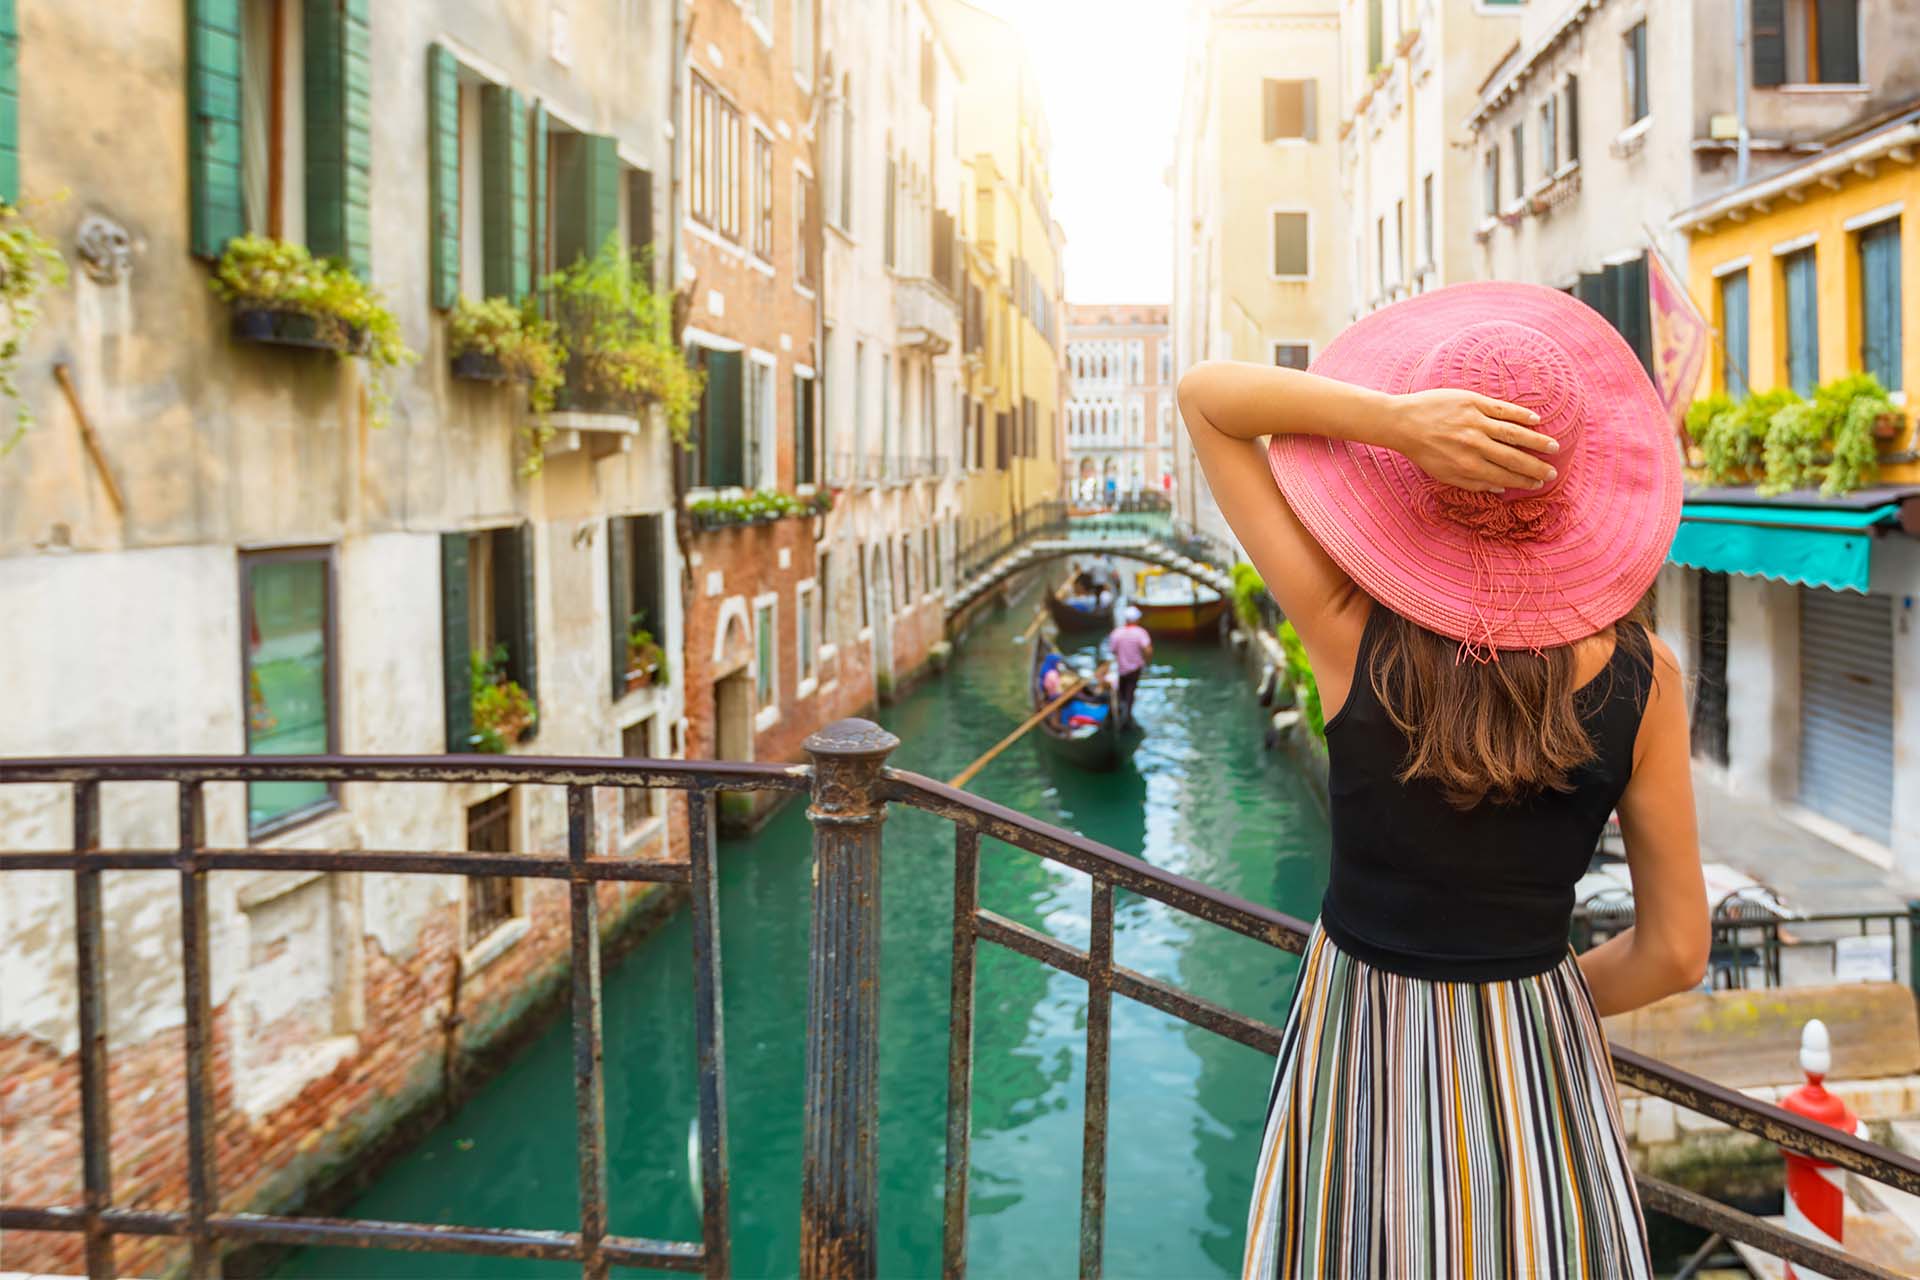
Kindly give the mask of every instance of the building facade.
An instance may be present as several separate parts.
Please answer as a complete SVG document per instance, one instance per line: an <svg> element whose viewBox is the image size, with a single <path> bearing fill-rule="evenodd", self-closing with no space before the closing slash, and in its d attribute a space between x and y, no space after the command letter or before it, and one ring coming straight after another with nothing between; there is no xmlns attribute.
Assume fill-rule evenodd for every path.
<svg viewBox="0 0 1920 1280"><path fill-rule="evenodd" d="M1063 494L1064 316L1062 299L1064 235L1051 213L1051 137L1030 61L1012 25L963 0L937 0L932 9L956 59L961 82L957 116L962 172L961 222L965 273L962 342L964 395L960 493L963 545L987 539L1030 518L1039 506L1059 500Z"/></svg>
<svg viewBox="0 0 1920 1280"><path fill-rule="evenodd" d="M668 7L580 6L563 22L545 2L403 4L174 1L113 9L21 0L0 153L22 217L68 258L69 279L46 289L19 365L19 398L36 420L0 465L0 594L10 601L0 645L28 703L0 729L0 755L440 754L491 746L565 756L676 755L685 743L679 663L633 663L633 613L671 658L683 636L671 440L659 413L594 406L573 371L543 432L522 385L459 376L457 334L468 302L524 300L545 274L613 248L645 250L668 215ZM567 982L565 886L492 877L233 872L210 878L213 1062L224 1205L237 1211L295 1204L316 1171L343 1167L390 1125L438 1097L446 1061L483 1053L528 1007ZM129 1208L185 1203L178 898L137 876L103 877L116 1204ZM9 940L0 1025L6 1196L39 1203L80 1202L70 876L9 876L0 921ZM551 789L488 785L208 784L199 836L212 846L525 850L565 847L565 800ZM369 283L415 361L382 367L339 353L361 339L297 309L305 293L217 298L209 282L304 250L345 263L332 293ZM684 813L667 796L601 791L592 814L596 852L638 858L684 858ZM180 811L171 787L106 788L100 835L112 847L178 848ZM65 790L7 788L0 805L6 848L71 845ZM0 1270L79 1273L80 1238L7 1232ZM167 1241L120 1239L123 1274L161 1274L176 1255ZM648 898L606 889L604 919L617 930Z"/></svg>
<svg viewBox="0 0 1920 1280"><path fill-rule="evenodd" d="M1357 316L1403 297L1479 276L1481 267L1474 234L1478 218L1472 197L1478 171L1472 151L1456 145L1462 121L1474 106L1488 68L1496 64L1517 41L1526 4L1506 0L1346 0L1341 13L1341 51L1337 79L1328 80L1327 93L1337 92L1341 190L1358 234L1347 236L1353 313ZM1305 92L1283 81L1269 91L1267 130L1291 130L1295 112L1292 95Z"/></svg>
<svg viewBox="0 0 1920 1280"><path fill-rule="evenodd" d="M1171 482L1168 447L1174 435L1173 365L1166 306L1092 305L1069 304L1066 355L1069 386L1066 463L1073 503L1109 505L1164 493Z"/></svg>
<svg viewBox="0 0 1920 1280"><path fill-rule="evenodd" d="M1329 124L1341 89L1330 69L1340 67L1341 4L1336 0L1212 0L1193 9L1172 178L1175 197L1174 289L1170 314L1175 376L1202 359L1230 359L1302 366L1340 329L1348 314L1351 228L1340 201L1338 140ZM1175 517L1223 541L1232 542L1182 431L1171 442Z"/></svg>
<svg viewBox="0 0 1920 1280"><path fill-rule="evenodd" d="M1870 373L1901 407L1899 417L1876 425L1877 477L1870 487L1836 498L1805 487L1763 498L1758 467L1690 495L1673 558L1660 583L1663 622L1694 686L1695 748L1709 801L1767 804L1804 828L1909 877L1920 874L1920 806L1896 783L1897 763L1920 745L1913 690L1920 689L1920 651L1911 638L1910 612L1920 573L1920 550L1901 515L1920 488L1906 397L1920 374L1920 353L1909 335L1920 331L1920 303L1907 281L1920 278L1920 234L1905 204L1920 200L1920 109L1911 108L1874 126L1840 131L1799 162L1697 203L1671 223L1688 241L1690 295L1720 336L1702 377L1701 395L1804 394Z"/></svg>

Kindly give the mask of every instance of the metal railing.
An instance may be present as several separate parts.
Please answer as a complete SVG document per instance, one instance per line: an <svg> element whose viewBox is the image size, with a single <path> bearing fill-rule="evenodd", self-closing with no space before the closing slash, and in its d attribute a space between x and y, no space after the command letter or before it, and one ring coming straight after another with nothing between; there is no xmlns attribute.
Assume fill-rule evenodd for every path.
<svg viewBox="0 0 1920 1280"><path fill-rule="evenodd" d="M965 1275L976 957L982 941L1010 949L1083 981L1088 994L1079 1245L1082 1276L1102 1272L1112 1001L1119 995L1270 1055L1278 1051L1282 1031L1114 961L1115 892L1123 889L1285 952L1305 949L1306 924L914 773L884 767L898 740L874 724L850 719L808 738L809 765L481 757L0 760L0 784L66 784L72 789L73 849L0 855L0 870L70 871L75 887L84 1204L0 1206L0 1229L83 1233L89 1277L113 1276L115 1236L185 1237L193 1277L218 1276L222 1244L323 1245L574 1261L586 1277L605 1277L613 1264L726 1276L730 1268L726 1106L714 827L715 793L752 790L808 793L814 857L804 1102L800 1274L808 1280L876 1275L881 832L890 805L907 805L950 821L955 843L943 1274ZM568 883L580 1224L577 1231L540 1231L225 1212L216 1158L207 873L237 869L538 876ZM702 1233L698 1242L639 1239L609 1234L596 884L620 879L681 883L691 889ZM115 1208L108 1109L101 873L122 869L178 872L186 1020L188 1205L184 1213ZM565 786L569 845L565 856L207 847L201 833L207 783L295 781L411 783L485 782ZM1920 1193L1920 1162L1618 1047L1612 1055L1619 1082L1909 1193ZM1084 951L980 906L978 873L982 836L1090 876L1092 934ZM691 793L690 860L663 864L593 856L593 788L667 788ZM1887 1280L1893 1273L1702 1196L1645 1175L1637 1177L1644 1205L1837 1278ZM179 847L159 850L101 850L99 787L126 780L178 785Z"/></svg>
<svg viewBox="0 0 1920 1280"><path fill-rule="evenodd" d="M959 579L964 580L975 575L1028 538L1058 534L1068 528L1068 508L1064 502L1055 500L1037 504L991 527L964 544L957 553L957 570Z"/></svg>

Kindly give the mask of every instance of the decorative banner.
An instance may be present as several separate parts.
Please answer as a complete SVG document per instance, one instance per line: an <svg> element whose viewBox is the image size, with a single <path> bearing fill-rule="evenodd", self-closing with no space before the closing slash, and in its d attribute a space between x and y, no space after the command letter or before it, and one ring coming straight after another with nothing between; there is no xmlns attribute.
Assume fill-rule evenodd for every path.
<svg viewBox="0 0 1920 1280"><path fill-rule="evenodd" d="M1649 254L1648 289L1653 332L1653 363L1656 385L1676 430L1683 430L1682 423L1712 341L1712 331L1683 288L1670 273L1664 258L1655 247Z"/></svg>

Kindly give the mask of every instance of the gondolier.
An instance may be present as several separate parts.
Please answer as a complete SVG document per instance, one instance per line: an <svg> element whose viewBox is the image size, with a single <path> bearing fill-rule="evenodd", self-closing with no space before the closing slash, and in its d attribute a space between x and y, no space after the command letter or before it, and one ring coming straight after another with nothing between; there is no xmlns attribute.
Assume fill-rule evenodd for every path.
<svg viewBox="0 0 1920 1280"><path fill-rule="evenodd" d="M1151 635L1141 623L1141 610L1129 605L1125 611L1123 625L1112 632L1108 640L1117 675L1117 711L1122 729L1132 724L1134 695L1142 673L1153 652Z"/></svg>

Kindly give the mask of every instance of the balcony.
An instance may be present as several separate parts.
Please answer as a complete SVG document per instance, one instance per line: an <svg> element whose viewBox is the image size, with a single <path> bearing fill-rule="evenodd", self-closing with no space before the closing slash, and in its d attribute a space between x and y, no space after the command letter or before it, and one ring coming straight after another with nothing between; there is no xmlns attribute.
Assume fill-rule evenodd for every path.
<svg viewBox="0 0 1920 1280"><path fill-rule="evenodd" d="M910 277L895 281L894 291L897 338L903 346L923 349L927 355L941 355L951 350L958 340L959 324L958 306L947 290L929 277Z"/></svg>

